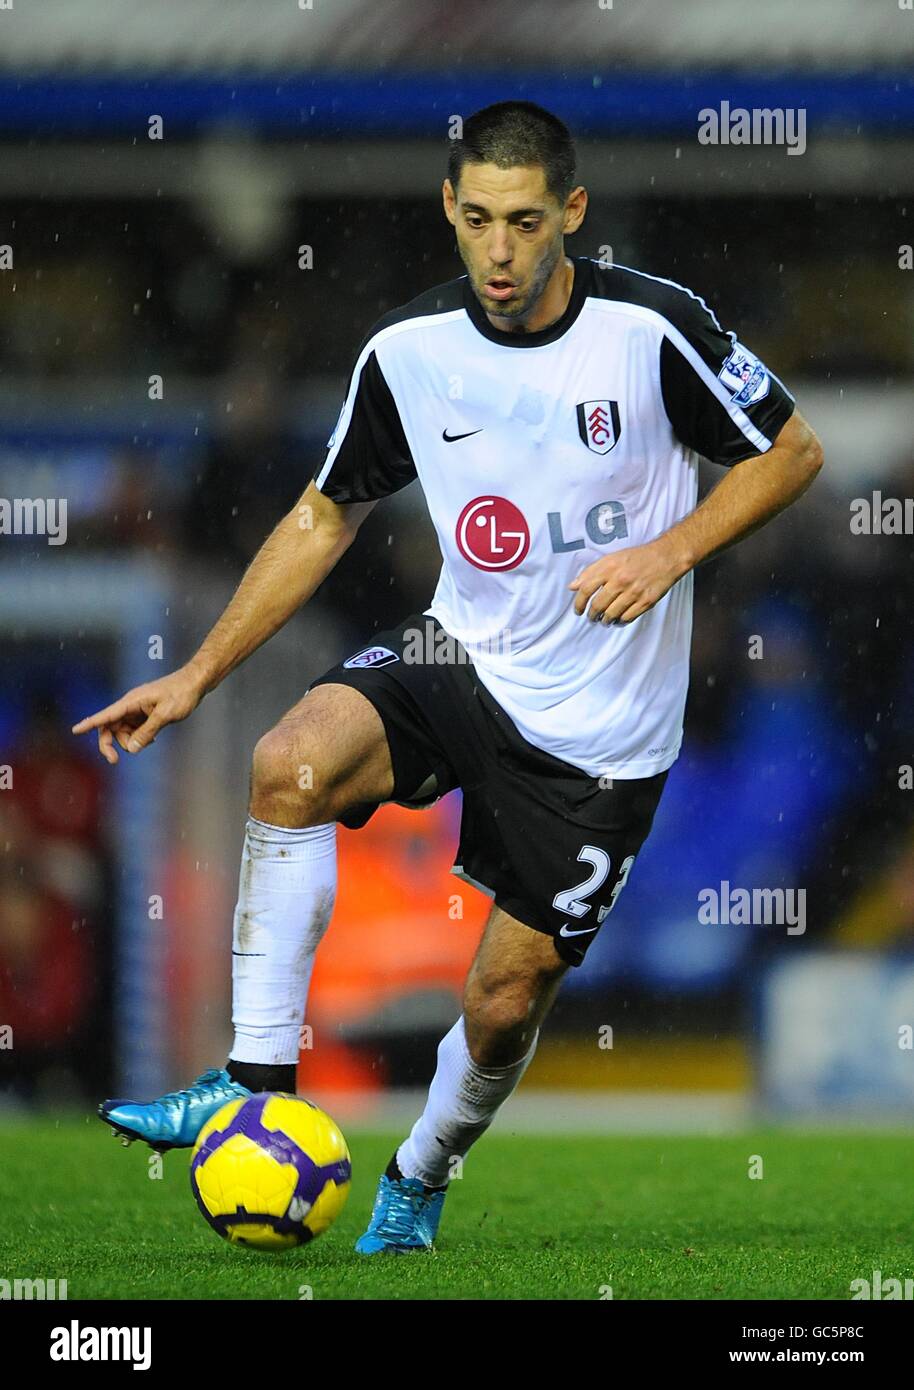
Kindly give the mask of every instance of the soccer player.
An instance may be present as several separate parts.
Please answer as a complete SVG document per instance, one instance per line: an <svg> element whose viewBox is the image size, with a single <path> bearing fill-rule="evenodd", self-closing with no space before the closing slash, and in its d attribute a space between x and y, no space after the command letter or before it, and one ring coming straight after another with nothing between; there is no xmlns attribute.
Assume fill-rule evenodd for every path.
<svg viewBox="0 0 914 1390"><path fill-rule="evenodd" d="M365 1254L430 1248L437 1231L452 1164L483 1134L531 1062L539 1031L567 969L579 966L627 880L680 747L687 689L694 567L760 527L804 492L823 463L820 445L782 384L694 293L666 279L565 254L564 237L579 230L587 207L568 130L556 117L531 103L511 101L471 115L451 150L442 201L467 273L381 317L362 342L325 463L255 557L225 612L185 667L136 689L74 727L97 732L107 762L148 747L165 726L186 718L209 692L309 599L349 545L374 504L418 478L438 535L443 569L431 604L329 670L256 746L233 940L233 1045L226 1065L149 1104L106 1100L100 1114L119 1134L162 1148L191 1145L207 1118L229 1098L266 1090L294 1091L299 1038L315 952L329 922L335 896L335 823L358 828L384 802L424 806L459 785L464 805L454 870L494 900L466 985L461 1016L441 1043L425 1109L380 1178L374 1211L356 1249ZM699 454L729 470L696 508ZM313 767L312 788L298 785L302 764Z"/></svg>

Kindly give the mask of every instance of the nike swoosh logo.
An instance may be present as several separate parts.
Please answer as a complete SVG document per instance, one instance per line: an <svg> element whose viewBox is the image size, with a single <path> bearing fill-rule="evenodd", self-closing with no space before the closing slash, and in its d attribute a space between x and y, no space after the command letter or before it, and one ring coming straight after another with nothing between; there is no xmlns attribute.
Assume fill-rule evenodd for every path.
<svg viewBox="0 0 914 1390"><path fill-rule="evenodd" d="M597 930L596 926L584 929L580 929L572 931L568 931L568 925L566 922L560 930L559 935L565 937L572 937L583 934L587 934Z"/></svg>
<svg viewBox="0 0 914 1390"><path fill-rule="evenodd" d="M464 439L482 431L482 428L476 430L456 435L450 435L445 428L442 434L442 439L446 442L455 442L459 440Z"/></svg>

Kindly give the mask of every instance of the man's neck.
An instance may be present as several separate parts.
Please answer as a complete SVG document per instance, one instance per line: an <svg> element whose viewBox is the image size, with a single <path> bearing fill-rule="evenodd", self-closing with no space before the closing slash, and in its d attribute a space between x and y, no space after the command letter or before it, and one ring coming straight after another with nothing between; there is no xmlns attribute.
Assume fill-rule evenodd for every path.
<svg viewBox="0 0 914 1390"><path fill-rule="evenodd" d="M497 330L518 335L537 332L549 327L560 319L567 309L571 297L575 273L574 263L567 257L563 257L558 263L543 292L530 314L522 320L500 317L487 313L488 320Z"/></svg>

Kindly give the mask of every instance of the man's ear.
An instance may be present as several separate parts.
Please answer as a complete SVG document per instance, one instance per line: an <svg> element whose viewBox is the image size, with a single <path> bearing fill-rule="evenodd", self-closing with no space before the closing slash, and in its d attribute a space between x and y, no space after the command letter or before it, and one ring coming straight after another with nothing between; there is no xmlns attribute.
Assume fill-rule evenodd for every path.
<svg viewBox="0 0 914 1390"><path fill-rule="evenodd" d="M442 196L445 216L452 226L456 224L456 194L449 178L445 178L442 187Z"/></svg>
<svg viewBox="0 0 914 1390"><path fill-rule="evenodd" d="M577 231L583 221L588 206L588 197L586 189L582 186L578 186L571 193L566 201L563 222L563 233L569 235Z"/></svg>

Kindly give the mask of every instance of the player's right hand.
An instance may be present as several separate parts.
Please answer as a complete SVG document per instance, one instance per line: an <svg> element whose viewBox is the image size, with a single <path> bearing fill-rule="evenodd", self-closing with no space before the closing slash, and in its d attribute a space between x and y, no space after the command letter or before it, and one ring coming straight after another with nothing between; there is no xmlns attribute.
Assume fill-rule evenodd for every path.
<svg viewBox="0 0 914 1390"><path fill-rule="evenodd" d="M71 729L74 734L80 735L98 729L98 746L103 757L112 765L120 760L116 745L134 755L153 742L159 731L169 724L182 721L190 715L203 697L205 690L197 677L186 667L168 675L130 690L116 702L75 724Z"/></svg>

